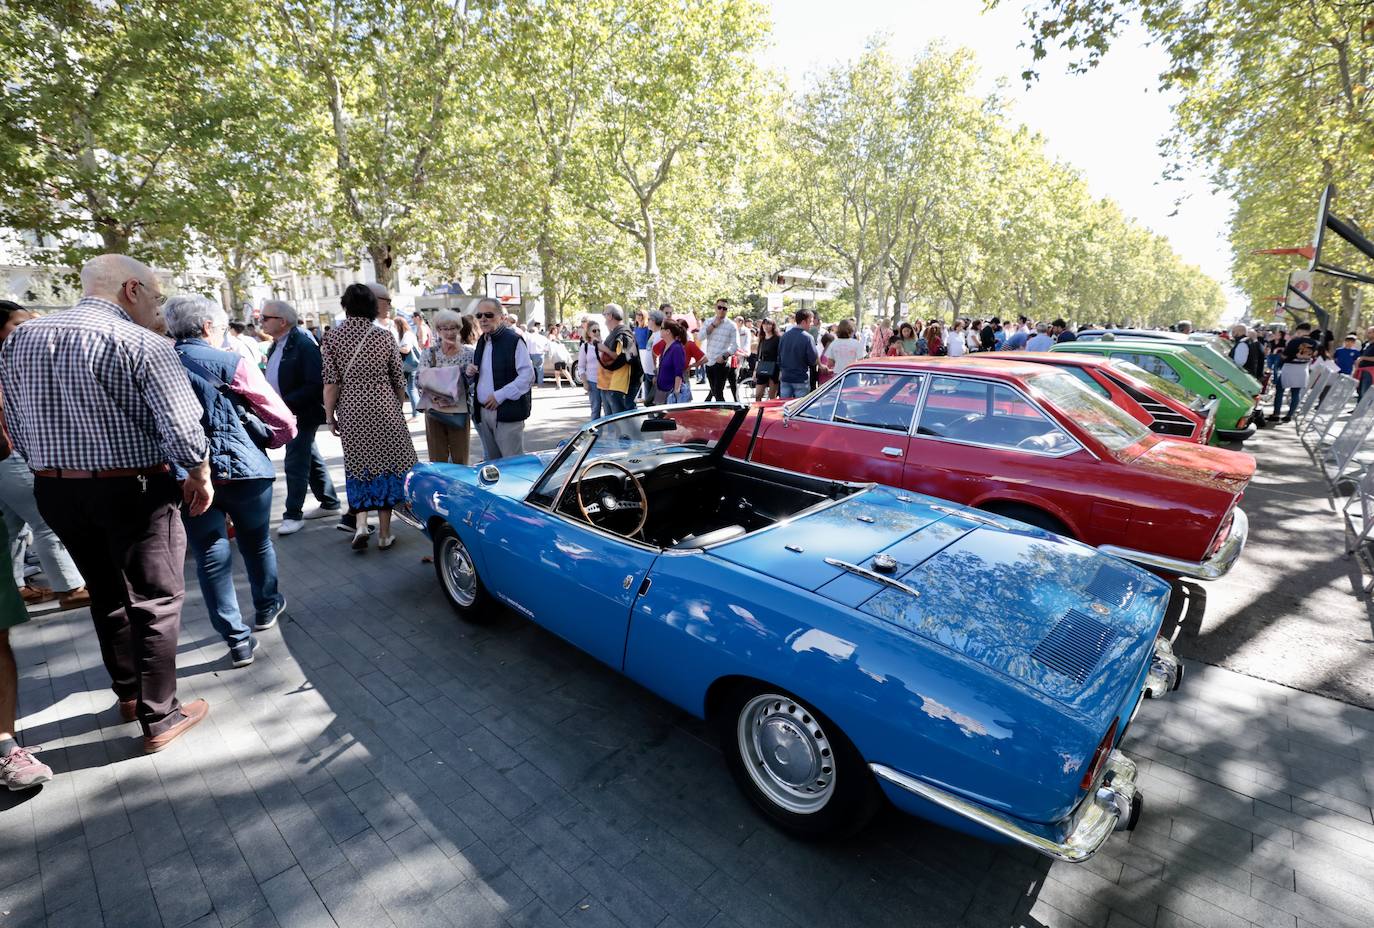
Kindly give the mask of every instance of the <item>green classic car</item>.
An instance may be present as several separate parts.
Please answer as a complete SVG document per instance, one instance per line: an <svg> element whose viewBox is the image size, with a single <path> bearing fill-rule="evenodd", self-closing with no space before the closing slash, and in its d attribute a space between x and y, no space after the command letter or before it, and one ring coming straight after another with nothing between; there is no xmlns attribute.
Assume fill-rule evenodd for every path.
<svg viewBox="0 0 1374 928"><path fill-rule="evenodd" d="M1051 351L1085 353L1126 361L1204 397L1214 397L1218 400L1214 437L1216 441L1242 443L1256 432L1254 423L1258 400L1224 378L1195 356L1189 344L1161 339L1122 340L1105 341L1079 341L1056 344Z"/></svg>
<svg viewBox="0 0 1374 928"><path fill-rule="evenodd" d="M1188 335L1172 332L1148 330L1116 329L1112 330L1088 330L1078 334L1079 341L1113 340L1118 341L1137 341L1141 340L1158 341L1187 347L1194 357L1215 374L1234 386L1241 392L1257 399L1263 391L1262 385L1254 377L1234 363L1230 357L1230 346L1225 340L1208 333L1195 333Z"/></svg>

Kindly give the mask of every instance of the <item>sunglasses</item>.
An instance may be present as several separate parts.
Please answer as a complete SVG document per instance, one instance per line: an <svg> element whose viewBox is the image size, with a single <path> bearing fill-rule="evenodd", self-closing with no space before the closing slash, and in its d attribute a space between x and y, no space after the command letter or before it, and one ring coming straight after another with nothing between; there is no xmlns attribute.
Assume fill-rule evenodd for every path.
<svg viewBox="0 0 1374 928"><path fill-rule="evenodd" d="M478 319L487 318L485 319L495 318L497 314L493 312L479 312L474 314Z"/></svg>
<svg viewBox="0 0 1374 928"><path fill-rule="evenodd" d="M285 317L283 317L272 315L264 315L260 317L263 321L274 320L281 320Z"/></svg>

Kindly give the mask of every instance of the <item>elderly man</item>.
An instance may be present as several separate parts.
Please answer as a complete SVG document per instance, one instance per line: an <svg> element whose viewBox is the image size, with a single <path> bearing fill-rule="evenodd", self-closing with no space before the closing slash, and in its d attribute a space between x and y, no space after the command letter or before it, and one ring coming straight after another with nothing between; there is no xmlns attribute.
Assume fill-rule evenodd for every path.
<svg viewBox="0 0 1374 928"><path fill-rule="evenodd" d="M15 444L35 472L35 492L40 512L68 549L88 584L93 620L122 717L141 722L145 751L158 752L205 717L209 707L202 698L182 705L177 699L176 656L184 591L185 534L181 504L195 517L208 510L213 497L201 407L170 342L153 331L162 326L162 297L152 269L123 255L100 255L81 268L82 298L72 309L27 322L6 339L0 353L5 412ZM189 472L180 488L170 470L174 463Z"/></svg>
<svg viewBox="0 0 1374 928"><path fill-rule="evenodd" d="M643 380L633 377L631 359L638 357L633 331L625 322L624 311L618 304L610 303L603 310L604 327L608 335L597 348L600 367L597 373L598 385L604 413L612 414L633 410L635 406L635 396Z"/></svg>
<svg viewBox="0 0 1374 928"><path fill-rule="evenodd" d="M386 329L399 344L400 337L393 322L393 304L388 288L384 285L376 281L365 284L376 296L378 308L376 323L379 327Z"/></svg>
<svg viewBox="0 0 1374 928"><path fill-rule="evenodd" d="M467 373L477 384L474 412L484 451L484 461L524 454L523 438L525 422L531 415L534 374L526 341L505 321L500 303L492 298L483 298L476 303L475 313L481 333L475 349L474 363L467 365Z"/></svg>
<svg viewBox="0 0 1374 928"><path fill-rule="evenodd" d="M1049 332L1049 326L1043 322L1037 322L1035 326L1036 334L1027 341L1025 346L1027 351L1048 351L1055 343L1055 338Z"/></svg>
<svg viewBox="0 0 1374 928"><path fill-rule="evenodd" d="M299 328L297 311L286 301L272 300L264 304L261 317L262 330L274 340L269 350L266 372L267 379L296 417L298 433L286 446L284 466L287 488L283 517L278 531L279 535L289 535L302 530L305 519L321 518L340 512L341 505L324 459L316 444L316 432L324 422L322 363L320 350L312 338ZM307 487L320 505L305 515L303 508Z"/></svg>

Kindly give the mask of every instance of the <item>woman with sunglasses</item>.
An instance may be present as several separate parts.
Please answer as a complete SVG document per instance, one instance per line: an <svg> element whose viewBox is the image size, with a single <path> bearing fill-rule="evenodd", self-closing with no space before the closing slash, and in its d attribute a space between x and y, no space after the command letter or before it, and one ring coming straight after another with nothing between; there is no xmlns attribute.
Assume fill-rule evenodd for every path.
<svg viewBox="0 0 1374 928"><path fill-rule="evenodd" d="M602 414L602 403L597 383L600 364L597 348L601 337L601 326L593 320L584 324L578 358L578 368L587 392L592 419L600 418Z"/></svg>

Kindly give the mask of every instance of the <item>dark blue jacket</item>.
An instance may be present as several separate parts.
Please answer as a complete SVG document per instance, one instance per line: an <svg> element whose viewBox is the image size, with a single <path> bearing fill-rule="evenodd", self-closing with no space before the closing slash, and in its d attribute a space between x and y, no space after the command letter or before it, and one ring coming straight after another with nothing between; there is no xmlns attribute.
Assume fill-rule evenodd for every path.
<svg viewBox="0 0 1374 928"><path fill-rule="evenodd" d="M219 390L220 384L232 383L241 358L239 354L213 348L202 339L183 339L176 342L176 350L187 372L191 386L203 408L202 423L209 440L209 459L212 480L216 482L275 477L275 470L268 456L252 442L239 420L238 414L232 403Z"/></svg>
<svg viewBox="0 0 1374 928"><path fill-rule="evenodd" d="M490 335L481 335L475 349L474 363L480 369L485 352L490 348L492 352L492 365L493 389L498 390L513 381L517 377L516 349L521 337L508 326L502 326ZM496 418L498 422L516 422L528 419L532 410L532 392L526 392L523 396L502 402L498 405ZM479 403L474 403L473 411L475 420L480 422L485 411Z"/></svg>
<svg viewBox="0 0 1374 928"><path fill-rule="evenodd" d="M299 433L314 432L325 420L323 401L322 361L320 350L312 338L294 326L282 341L274 341L268 353L269 364L273 354L278 351L282 352L278 375L279 392L287 406L296 417Z"/></svg>
<svg viewBox="0 0 1374 928"><path fill-rule="evenodd" d="M805 329L795 325L782 335L778 350L779 378L780 382L801 383L809 381L809 370L817 363L818 355L815 343Z"/></svg>

